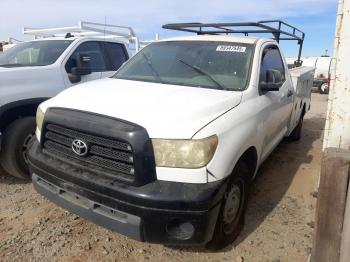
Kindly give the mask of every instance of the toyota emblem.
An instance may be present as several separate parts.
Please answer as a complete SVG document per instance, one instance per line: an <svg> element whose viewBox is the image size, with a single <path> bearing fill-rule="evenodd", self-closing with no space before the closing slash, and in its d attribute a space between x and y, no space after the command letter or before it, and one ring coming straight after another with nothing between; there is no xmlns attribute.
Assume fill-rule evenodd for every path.
<svg viewBox="0 0 350 262"><path fill-rule="evenodd" d="M75 154L79 156L86 156L88 152L88 144L83 141L79 139L74 139L72 143L72 149Z"/></svg>

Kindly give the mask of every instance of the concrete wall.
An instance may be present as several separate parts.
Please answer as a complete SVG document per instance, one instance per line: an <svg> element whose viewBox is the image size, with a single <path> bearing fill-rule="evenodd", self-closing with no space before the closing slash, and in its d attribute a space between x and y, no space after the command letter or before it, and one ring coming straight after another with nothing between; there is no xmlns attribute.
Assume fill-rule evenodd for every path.
<svg viewBox="0 0 350 262"><path fill-rule="evenodd" d="M331 82L329 99L327 117L323 147L325 148L332 147L346 149L350 149L350 69L350 21L350 0L341 0L339 3L335 40L334 47L335 47L334 52L335 61L333 65L331 76Z"/></svg>

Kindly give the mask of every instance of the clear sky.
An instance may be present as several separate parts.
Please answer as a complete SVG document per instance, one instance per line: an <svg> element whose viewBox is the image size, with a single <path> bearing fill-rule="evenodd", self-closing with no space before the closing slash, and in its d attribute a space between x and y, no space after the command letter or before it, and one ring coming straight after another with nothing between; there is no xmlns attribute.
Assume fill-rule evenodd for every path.
<svg viewBox="0 0 350 262"><path fill-rule="evenodd" d="M161 24L177 22L222 22L255 21L265 19L281 19L302 29L306 34L303 55L322 55L326 48L331 53L333 49L333 40L334 36L338 1L334 0L248 0L241 1L233 0L174 0L170 1L160 0L136 0L130 1L110 0L0 0L0 40L4 40L11 36L23 40L30 39L22 35L22 27L57 27L75 25L80 20L104 23L106 17L106 23L132 26L140 37L145 40L154 38L155 33L159 33L161 38L178 35L178 33L161 29ZM284 51L287 56L295 55L297 51L295 43L283 44Z"/></svg>

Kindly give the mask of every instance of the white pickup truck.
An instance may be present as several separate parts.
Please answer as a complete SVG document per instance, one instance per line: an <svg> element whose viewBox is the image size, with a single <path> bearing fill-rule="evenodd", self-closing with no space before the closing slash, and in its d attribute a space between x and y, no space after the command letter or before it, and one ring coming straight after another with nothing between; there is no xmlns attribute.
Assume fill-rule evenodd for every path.
<svg viewBox="0 0 350 262"><path fill-rule="evenodd" d="M155 42L146 47L123 65L113 77L76 86L41 104L38 108L36 138L32 142L29 152L29 164L35 189L53 202L98 224L141 241L185 245L201 244L214 249L222 248L232 242L238 235L243 225L249 187L260 165L284 137L296 140L300 138L304 115L309 110L313 69L300 67L289 71L277 41L272 39L216 35L220 32L229 33L228 24L174 24L163 27L173 29L194 31L193 26L200 26L199 35L173 38ZM256 26L266 29L265 23L259 22ZM213 33L205 29L214 28Z"/></svg>
<svg viewBox="0 0 350 262"><path fill-rule="evenodd" d="M139 42L135 34L131 28L122 26L107 25L88 22L80 22L78 26L58 28L32 29L25 28L23 33L36 36L36 40L18 44L0 55L0 164L10 174L22 178L29 178L26 151L28 143L35 131L35 115L37 107L40 103L56 95L60 92L76 84L112 76L116 71L131 55L131 44L137 47Z"/></svg>

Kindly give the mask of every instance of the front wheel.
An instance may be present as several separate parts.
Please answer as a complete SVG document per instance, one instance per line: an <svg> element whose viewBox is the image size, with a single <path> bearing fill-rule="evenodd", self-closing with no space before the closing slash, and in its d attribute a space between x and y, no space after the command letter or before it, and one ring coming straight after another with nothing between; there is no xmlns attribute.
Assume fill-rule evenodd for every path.
<svg viewBox="0 0 350 262"><path fill-rule="evenodd" d="M219 215L216 224L212 240L207 244L207 248L214 250L218 250L223 248L232 243L239 235L243 227L245 214L247 205L248 192L250 181L250 173L248 168L244 162L240 161L236 166L230 178L224 197L222 201Z"/></svg>
<svg viewBox="0 0 350 262"><path fill-rule="evenodd" d="M27 163L27 150L29 143L35 132L35 117L25 117L17 120L10 124L4 132L2 148L0 154L0 159L1 165L6 172L15 177L23 179L30 179L29 171Z"/></svg>

